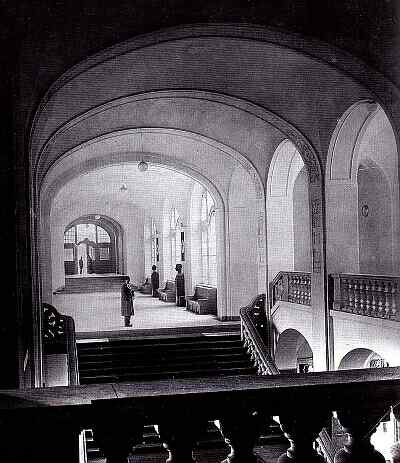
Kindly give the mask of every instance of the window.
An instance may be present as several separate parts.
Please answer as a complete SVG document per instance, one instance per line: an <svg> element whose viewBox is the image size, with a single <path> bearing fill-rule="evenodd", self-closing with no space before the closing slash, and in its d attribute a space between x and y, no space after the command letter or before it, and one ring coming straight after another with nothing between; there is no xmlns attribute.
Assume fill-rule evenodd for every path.
<svg viewBox="0 0 400 463"><path fill-rule="evenodd" d="M201 203L201 209L200 213L201 219L200 227L201 231L201 252L202 274L203 283L216 286L216 274L217 276L216 268L217 264L216 257L216 230L215 217L216 213L213 199L208 191L204 190L202 194Z"/></svg>
<svg viewBox="0 0 400 463"><path fill-rule="evenodd" d="M110 243L111 241L110 236L106 230L99 226L96 226L97 234L97 243Z"/></svg>
<svg viewBox="0 0 400 463"><path fill-rule="evenodd" d="M170 255L172 267L172 271L171 275L175 274L174 273L175 264L183 262L185 258L184 243L184 230L183 223L176 208L174 206L171 210L170 221L170 233L169 237L170 241Z"/></svg>
<svg viewBox="0 0 400 463"><path fill-rule="evenodd" d="M109 248L107 247L100 247L99 250L99 259L102 260L108 260L110 259L109 252Z"/></svg>
<svg viewBox="0 0 400 463"><path fill-rule="evenodd" d="M156 265L159 261L159 242L158 231L155 223L152 219L152 223L151 228L152 228L151 237L151 259L152 265Z"/></svg>
<svg viewBox="0 0 400 463"><path fill-rule="evenodd" d="M64 234L64 243L75 243L76 239L75 232L75 227L71 227L71 228L67 230Z"/></svg>
<svg viewBox="0 0 400 463"><path fill-rule="evenodd" d="M83 223L85 224L80 224L76 225L77 236L76 240L78 244L86 239L90 241L96 242L96 227L94 224L88 223Z"/></svg>
<svg viewBox="0 0 400 463"><path fill-rule="evenodd" d="M111 239L109 234L106 230L99 226L94 224L88 223L84 223L82 224L74 225L64 232L64 243L69 244L78 244L86 239L95 243L111 243Z"/></svg>

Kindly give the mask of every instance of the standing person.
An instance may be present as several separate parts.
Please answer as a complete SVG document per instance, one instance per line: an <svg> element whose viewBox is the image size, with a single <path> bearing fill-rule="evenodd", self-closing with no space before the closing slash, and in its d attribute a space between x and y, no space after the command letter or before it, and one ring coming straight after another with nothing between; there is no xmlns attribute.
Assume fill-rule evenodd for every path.
<svg viewBox="0 0 400 463"><path fill-rule="evenodd" d="M156 265L153 265L152 268L151 280L152 290L152 297L158 297L159 281L159 272L158 274Z"/></svg>
<svg viewBox="0 0 400 463"><path fill-rule="evenodd" d="M177 274L175 278L176 296L176 305L179 306L185 306L185 286L184 275L182 271L182 264L176 264L175 270L177 271Z"/></svg>
<svg viewBox="0 0 400 463"><path fill-rule="evenodd" d="M80 274L82 274L83 268L83 264L84 266L82 255L79 260L79 264Z"/></svg>
<svg viewBox="0 0 400 463"><path fill-rule="evenodd" d="M130 278L128 277L124 282L121 288L121 314L124 318L125 323L125 327L132 327L131 320L131 316L134 315L134 307L133 303L134 297L134 290L130 283Z"/></svg>

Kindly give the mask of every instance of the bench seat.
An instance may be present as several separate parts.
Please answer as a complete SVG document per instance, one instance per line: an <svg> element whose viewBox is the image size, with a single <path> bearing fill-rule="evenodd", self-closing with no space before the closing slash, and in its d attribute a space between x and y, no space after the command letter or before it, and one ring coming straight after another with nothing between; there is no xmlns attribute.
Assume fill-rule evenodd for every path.
<svg viewBox="0 0 400 463"><path fill-rule="evenodd" d="M217 315L217 290L215 287L204 285L196 285L195 288L194 294L186 297L186 308L187 310L197 314L208 314Z"/></svg>
<svg viewBox="0 0 400 463"><path fill-rule="evenodd" d="M164 288L159 290L159 298L161 301L168 302L175 302L176 296L175 282L171 281L172 280L167 280Z"/></svg>

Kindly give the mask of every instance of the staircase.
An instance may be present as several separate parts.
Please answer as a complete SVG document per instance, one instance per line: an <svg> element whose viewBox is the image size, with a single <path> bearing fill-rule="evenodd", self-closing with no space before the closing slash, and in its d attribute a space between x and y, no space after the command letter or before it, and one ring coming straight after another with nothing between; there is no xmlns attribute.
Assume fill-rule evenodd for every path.
<svg viewBox="0 0 400 463"><path fill-rule="evenodd" d="M101 342L78 343L78 355L80 384L130 381L131 382L177 378L257 374L249 356L243 347L239 333L211 333L207 335L190 335L177 337L143 338L118 339Z"/></svg>
<svg viewBox="0 0 400 463"><path fill-rule="evenodd" d="M256 375L257 373L248 354L245 350L238 332L225 333L201 333L176 336L167 336L119 339L77 343L80 384L86 384L129 381L133 382L164 379L245 375ZM146 426L144 430L143 444L136 446L130 461L136 462L139 457L141 462L165 461L165 451L154 426ZM226 456L226 445L214 423L210 422L206 433L198 443L197 452L212 452L215 457L220 452L222 457ZM267 426L259 445L278 445L281 452L282 435L278 427L273 425ZM94 442L92 433L89 429L85 434L88 462L103 462L101 453Z"/></svg>

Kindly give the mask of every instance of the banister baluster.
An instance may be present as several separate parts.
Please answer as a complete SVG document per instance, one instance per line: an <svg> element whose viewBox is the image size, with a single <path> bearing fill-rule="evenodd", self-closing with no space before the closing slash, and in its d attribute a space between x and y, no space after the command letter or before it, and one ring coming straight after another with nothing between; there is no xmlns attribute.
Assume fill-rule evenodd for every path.
<svg viewBox="0 0 400 463"><path fill-rule="evenodd" d="M380 417L383 415L384 410L367 410L352 408L354 409L339 410L337 414L340 424L349 437L343 449L339 450L334 459L334 463L385 463L385 459L373 446L370 441L370 436L376 431L376 427Z"/></svg>
<svg viewBox="0 0 400 463"><path fill-rule="evenodd" d="M299 409L279 415L280 425L285 437L289 440L290 448L278 458L278 463L325 463L324 459L314 448L314 442L321 431L324 425L331 414L324 411L316 411L308 409Z"/></svg>

